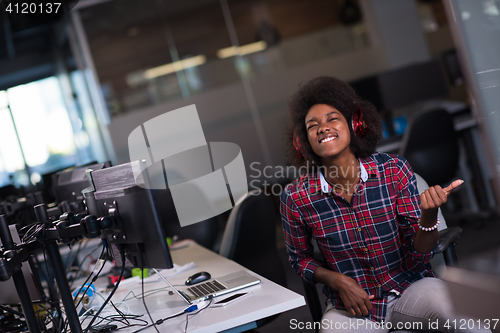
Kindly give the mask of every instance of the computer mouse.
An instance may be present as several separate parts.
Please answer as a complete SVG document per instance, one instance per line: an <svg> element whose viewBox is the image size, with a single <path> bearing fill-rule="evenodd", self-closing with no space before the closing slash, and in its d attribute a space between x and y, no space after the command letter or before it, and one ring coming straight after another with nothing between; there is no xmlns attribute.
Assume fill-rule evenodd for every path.
<svg viewBox="0 0 500 333"><path fill-rule="evenodd" d="M211 278L211 276L208 272L204 271L193 274L185 282L186 285L193 285L207 280Z"/></svg>

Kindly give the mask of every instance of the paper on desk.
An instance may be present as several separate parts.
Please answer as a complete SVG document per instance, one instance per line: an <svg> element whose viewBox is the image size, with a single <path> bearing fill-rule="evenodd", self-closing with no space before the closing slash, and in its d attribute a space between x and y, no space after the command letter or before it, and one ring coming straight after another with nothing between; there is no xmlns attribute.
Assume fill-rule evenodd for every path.
<svg viewBox="0 0 500 333"><path fill-rule="evenodd" d="M167 278L189 270L196 267L195 262L191 262L184 265L178 265L174 263L174 267L171 269L164 269L160 271L159 271L162 275L163 277ZM144 279L144 283L151 283L161 281L163 281L160 276L157 275L159 274L154 274Z"/></svg>

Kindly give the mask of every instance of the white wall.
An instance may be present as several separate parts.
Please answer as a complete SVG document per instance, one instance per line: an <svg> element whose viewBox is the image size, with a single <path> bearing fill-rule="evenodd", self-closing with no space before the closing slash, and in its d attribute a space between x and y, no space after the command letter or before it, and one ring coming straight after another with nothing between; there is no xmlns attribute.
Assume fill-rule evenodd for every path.
<svg viewBox="0 0 500 333"><path fill-rule="evenodd" d="M380 48L384 54L387 64L391 68L396 68L416 62L429 60L430 56L424 34L418 14L416 3L412 0L362 0L361 3L370 35L370 39L376 48Z"/></svg>

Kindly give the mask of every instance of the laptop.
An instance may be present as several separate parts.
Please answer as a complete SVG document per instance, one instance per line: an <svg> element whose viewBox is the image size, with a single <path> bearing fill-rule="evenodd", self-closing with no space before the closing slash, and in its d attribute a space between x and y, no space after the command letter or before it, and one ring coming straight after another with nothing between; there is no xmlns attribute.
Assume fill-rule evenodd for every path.
<svg viewBox="0 0 500 333"><path fill-rule="evenodd" d="M156 273L166 282L167 282L174 291L178 294L190 305L210 299L212 297L216 297L235 291L255 285L260 283L261 280L249 274L244 270L233 273L214 279L188 287L186 291L180 290L176 288L164 277L155 269Z"/></svg>

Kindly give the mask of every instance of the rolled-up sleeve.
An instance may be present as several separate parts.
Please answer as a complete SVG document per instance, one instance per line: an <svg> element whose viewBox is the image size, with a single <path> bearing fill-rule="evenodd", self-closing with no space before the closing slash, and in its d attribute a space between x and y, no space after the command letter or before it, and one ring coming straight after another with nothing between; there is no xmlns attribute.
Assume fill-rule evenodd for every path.
<svg viewBox="0 0 500 333"><path fill-rule="evenodd" d="M420 196L418 191L416 178L408 162L404 159L400 157L399 161L398 184L399 193L396 204L398 221L400 230L403 236L403 245L407 248L408 252L416 262L428 263L433 256L437 246L429 253L423 254L415 250L414 245L414 239L418 229L418 222L421 216L420 205Z"/></svg>
<svg viewBox="0 0 500 333"><path fill-rule="evenodd" d="M280 210L286 247L289 257L289 261L294 270L306 281L310 283L314 283L313 278L313 273L322 263L314 258L314 249L311 243L312 234L310 228L306 225L288 186L280 195Z"/></svg>

